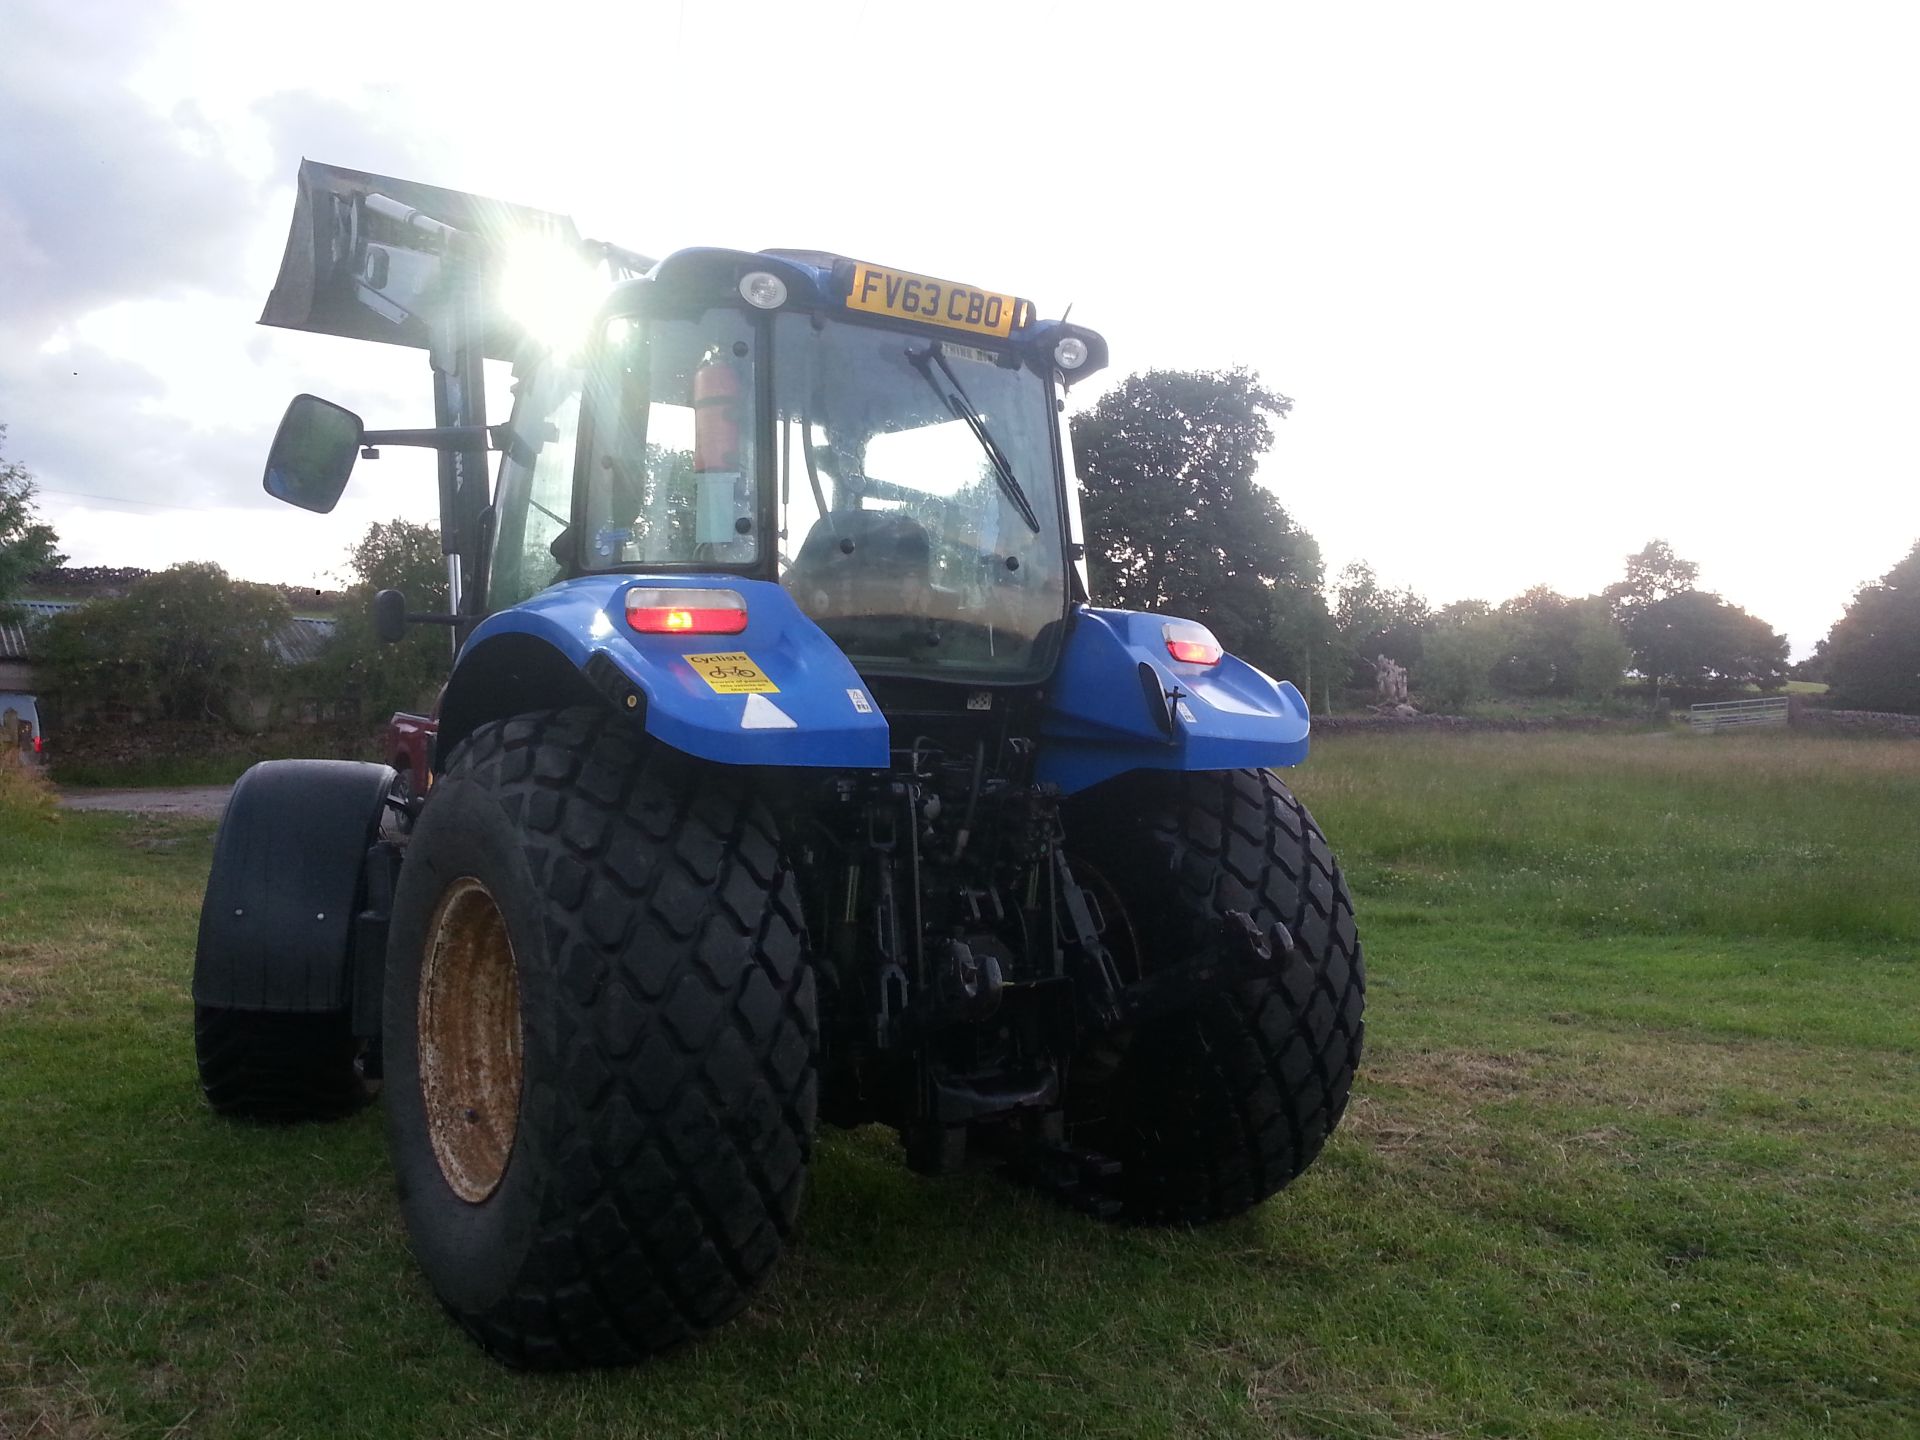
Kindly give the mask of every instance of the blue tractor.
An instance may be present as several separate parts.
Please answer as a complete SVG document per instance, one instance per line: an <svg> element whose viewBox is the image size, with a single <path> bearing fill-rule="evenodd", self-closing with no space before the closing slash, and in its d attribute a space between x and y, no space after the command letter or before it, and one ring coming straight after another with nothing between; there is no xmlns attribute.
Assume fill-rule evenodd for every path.
<svg viewBox="0 0 1920 1440"><path fill-rule="evenodd" d="M1089 591L1063 395L1106 362L1102 337L1012 296L813 251L689 249L656 261L579 237L568 220L448 190L307 163L269 323L426 349L433 366L435 425L384 433L309 395L290 405L265 468L269 493L315 512L333 508L357 457L400 443L436 448L451 610L413 615L393 591L376 599L377 627L449 626L456 655L434 719L430 773L408 784L387 765L298 760L257 765L239 781L221 829L201 921L194 985L199 1075L215 1111L283 1121L342 1115L379 1090L413 1252L451 1315L508 1364L547 1368L627 1363L710 1329L745 1306L795 1231L818 1123L892 1126L916 1171L986 1161L1099 1217L1150 1223L1211 1223L1258 1205L1313 1162L1343 1112L1362 1047L1363 961L1347 886L1318 827L1273 771L1306 757L1309 713L1297 689L1233 657L1193 621L1096 607ZM513 364L512 414L489 425L480 380L487 357Z"/></svg>

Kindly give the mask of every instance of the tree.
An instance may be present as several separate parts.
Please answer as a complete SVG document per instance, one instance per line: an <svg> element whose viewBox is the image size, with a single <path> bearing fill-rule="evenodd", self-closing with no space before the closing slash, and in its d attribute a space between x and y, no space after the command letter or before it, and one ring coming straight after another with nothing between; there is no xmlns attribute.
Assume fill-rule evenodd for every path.
<svg viewBox="0 0 1920 1440"><path fill-rule="evenodd" d="M1920 541L1876 583L1862 587L1823 643L1823 655L1836 702L1861 708L1920 713Z"/></svg>
<svg viewBox="0 0 1920 1440"><path fill-rule="evenodd" d="M1498 665L1497 685L1503 692L1524 695L1552 694L1563 672L1569 668L1575 616L1571 600L1543 585L1537 585L1500 605L1500 613L1509 620L1509 652Z"/></svg>
<svg viewBox="0 0 1920 1440"><path fill-rule="evenodd" d="M1484 617L1493 613L1494 608L1489 602L1475 598L1469 598L1450 602L1433 613L1434 624L1457 623Z"/></svg>
<svg viewBox="0 0 1920 1440"><path fill-rule="evenodd" d="M1604 598L1572 599L1539 585L1503 603L1499 612L1509 620L1509 653L1496 669L1495 687L1507 693L1602 698L1617 685L1632 655Z"/></svg>
<svg viewBox="0 0 1920 1440"><path fill-rule="evenodd" d="M374 634L371 610L374 593L385 588L405 592L410 610L443 611L447 608L447 579L438 528L433 524L396 520L372 525L348 552L344 577L349 583L338 611L334 641L314 664L328 678L337 693L357 706L363 719L381 719L397 709L426 709L450 668L448 638L441 627L415 626L397 644L382 644Z"/></svg>
<svg viewBox="0 0 1920 1440"><path fill-rule="evenodd" d="M1468 612L1436 621L1425 636L1421 656L1414 677L1420 698L1430 709L1456 710L1492 694L1494 672L1511 650L1512 619L1498 612Z"/></svg>
<svg viewBox="0 0 1920 1440"><path fill-rule="evenodd" d="M1657 690L1663 684L1732 688L1750 684L1774 689L1785 680L1788 642L1763 621L1709 592L1689 590L1657 600L1636 617L1634 651L1641 671L1655 680Z"/></svg>
<svg viewBox="0 0 1920 1440"><path fill-rule="evenodd" d="M240 721L234 701L263 687L278 664L272 638L290 619L285 601L274 587L234 581L218 565L195 561L138 580L123 597L96 601L51 618L41 633L46 659L64 696L82 706L126 704L152 708L167 719Z"/></svg>
<svg viewBox="0 0 1920 1440"><path fill-rule="evenodd" d="M1785 680L1788 642L1762 621L1713 593L1695 589L1699 565L1676 556L1665 540L1655 539L1626 560L1626 577L1602 593L1624 634L1639 673L1655 681L1656 694L1665 683L1733 689L1748 684L1773 689Z"/></svg>
<svg viewBox="0 0 1920 1440"><path fill-rule="evenodd" d="M39 570L61 565L67 557L58 551L58 538L52 527L39 520L32 500L36 492L32 474L18 462L6 462L0 453L0 608L18 595L27 577ZM6 427L0 424L0 450L4 447Z"/></svg>
<svg viewBox="0 0 1920 1440"><path fill-rule="evenodd" d="M1648 542L1640 552L1626 557L1626 572L1623 580L1607 588L1602 594L1615 618L1630 634L1633 617L1660 600L1693 590L1699 573L1698 563L1678 557L1666 540L1656 538Z"/></svg>
<svg viewBox="0 0 1920 1440"><path fill-rule="evenodd" d="M1336 583L1333 625L1353 673L1348 683L1368 683L1376 657L1383 654L1415 671L1421 656L1424 633L1434 618L1427 600L1408 589L1390 589L1381 585L1371 566L1360 560L1345 566Z"/></svg>
<svg viewBox="0 0 1920 1440"><path fill-rule="evenodd" d="M1325 604L1319 592L1324 569L1317 544L1254 477L1260 460L1274 440L1271 417L1285 417L1293 403L1243 368L1224 372L1150 371L1130 377L1070 423L1084 493L1090 558L1097 599L1123 607L1181 615L1206 623L1228 648L1271 670L1298 670L1328 632Z"/></svg>
<svg viewBox="0 0 1920 1440"><path fill-rule="evenodd" d="M1556 676L1557 692L1594 700L1605 699L1614 693L1633 657L1625 637L1602 598L1592 597L1573 602L1575 616L1564 668Z"/></svg>

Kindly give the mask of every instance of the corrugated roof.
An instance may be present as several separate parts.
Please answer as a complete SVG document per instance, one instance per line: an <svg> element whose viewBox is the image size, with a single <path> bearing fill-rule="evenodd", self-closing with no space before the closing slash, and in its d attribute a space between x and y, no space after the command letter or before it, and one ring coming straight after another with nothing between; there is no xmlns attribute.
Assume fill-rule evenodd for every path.
<svg viewBox="0 0 1920 1440"><path fill-rule="evenodd" d="M33 659L31 644L32 631L51 616L82 607L88 601L49 601L32 600L16 602L10 607L0 607L0 660L29 661ZM297 665L317 658L331 641L335 632L335 621L330 618L293 618L279 629L270 641L277 658L285 664Z"/></svg>
<svg viewBox="0 0 1920 1440"><path fill-rule="evenodd" d="M277 631L270 642L278 658L285 664L298 665L318 658L331 642L335 632L335 621L330 618L303 618L295 617Z"/></svg>
<svg viewBox="0 0 1920 1440"><path fill-rule="evenodd" d="M50 616L76 608L86 602L26 600L13 602L0 608L0 660L27 661L32 659L29 642L31 631Z"/></svg>

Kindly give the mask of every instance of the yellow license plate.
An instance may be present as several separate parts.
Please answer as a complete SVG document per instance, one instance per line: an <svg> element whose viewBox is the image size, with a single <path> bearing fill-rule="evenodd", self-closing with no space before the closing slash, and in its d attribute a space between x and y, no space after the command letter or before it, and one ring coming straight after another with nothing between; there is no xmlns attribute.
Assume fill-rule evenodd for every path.
<svg viewBox="0 0 1920 1440"><path fill-rule="evenodd" d="M852 309L1005 339L1017 321L1024 302L1007 295L860 262L854 265L852 287L846 303Z"/></svg>

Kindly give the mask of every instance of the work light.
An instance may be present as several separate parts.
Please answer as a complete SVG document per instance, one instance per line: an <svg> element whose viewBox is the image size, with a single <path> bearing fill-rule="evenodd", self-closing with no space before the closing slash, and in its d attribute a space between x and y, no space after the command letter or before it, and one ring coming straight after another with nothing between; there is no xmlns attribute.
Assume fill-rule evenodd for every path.
<svg viewBox="0 0 1920 1440"><path fill-rule="evenodd" d="M743 276L739 284L740 293L747 302L758 308L769 309L777 308L786 302L788 291L785 282L776 275L763 271L753 271Z"/></svg>

